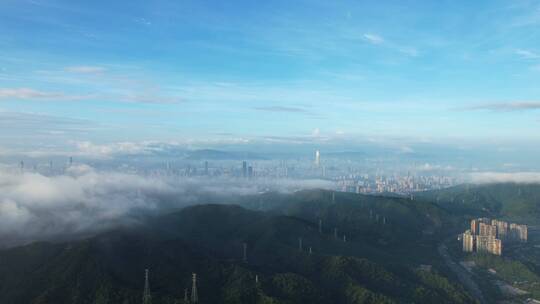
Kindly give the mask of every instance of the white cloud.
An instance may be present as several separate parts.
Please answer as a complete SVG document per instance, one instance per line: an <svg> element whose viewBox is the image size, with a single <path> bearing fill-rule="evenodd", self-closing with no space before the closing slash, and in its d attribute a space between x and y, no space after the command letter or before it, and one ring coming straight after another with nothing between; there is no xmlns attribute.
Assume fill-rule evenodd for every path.
<svg viewBox="0 0 540 304"><path fill-rule="evenodd" d="M91 156L96 158L107 157L111 157L117 155L127 155L148 154L153 151L157 151L161 150L163 146L153 142L120 142L105 144L96 144L86 141L81 142L75 142L78 154L84 156Z"/></svg>
<svg viewBox="0 0 540 304"><path fill-rule="evenodd" d="M45 240L60 237L72 237L85 236L118 226L136 223L142 215L179 208L191 204L197 203L200 195L208 198L207 194L218 196L257 194L262 189L272 189L286 192L310 188L331 188L331 182L318 180L277 180L251 183L239 182L233 179L201 179L161 176L150 177L118 172L100 171L85 165L76 165L67 169L65 174L56 176L46 176L35 173L16 173L0 168L0 246L11 245L37 240Z"/></svg>
<svg viewBox="0 0 540 304"><path fill-rule="evenodd" d="M475 106L464 108L464 110L487 110L504 112L517 111L536 110L540 109L540 101L515 101L517 102L498 103L494 103Z"/></svg>
<svg viewBox="0 0 540 304"><path fill-rule="evenodd" d="M417 49L412 47L402 47L398 48L400 52L401 52L407 55L414 57L418 56L419 54Z"/></svg>
<svg viewBox="0 0 540 304"><path fill-rule="evenodd" d="M415 153L414 149L409 146L401 146L399 149L399 150L401 153L412 154L410 153Z"/></svg>
<svg viewBox="0 0 540 304"><path fill-rule="evenodd" d="M50 92L40 91L28 88L0 88L0 99L41 99L64 98L67 96L62 93L54 92Z"/></svg>
<svg viewBox="0 0 540 304"><path fill-rule="evenodd" d="M156 207L156 202L152 200L145 200L144 196L138 196L138 192L147 193L171 193L176 190L163 180L145 178L140 176L118 173L100 173L87 166L80 166L69 169L66 175L50 177L32 173L20 174L15 174L0 170L0 241L15 242L22 239L52 236L67 233L75 235L92 231L97 231L111 226L124 215L135 208L151 209Z"/></svg>
<svg viewBox="0 0 540 304"><path fill-rule="evenodd" d="M367 33L363 35L364 40L372 44L382 44L385 40L380 36L373 34L371 34Z"/></svg>
<svg viewBox="0 0 540 304"><path fill-rule="evenodd" d="M107 70L106 68L98 66L69 66L71 67L67 67L64 69L68 72L86 74L100 74L106 72Z"/></svg>
<svg viewBox="0 0 540 304"><path fill-rule="evenodd" d="M515 49L515 54L518 55L524 59L540 59L540 54L536 53L536 52L524 49L517 49L516 51Z"/></svg>
<svg viewBox="0 0 540 304"><path fill-rule="evenodd" d="M364 40L371 44L383 46L389 49L400 52L408 56L415 57L419 55L419 53L417 49L413 47L397 44L390 41L387 41L382 37L378 35L374 34L367 33L362 36L363 40Z"/></svg>
<svg viewBox="0 0 540 304"><path fill-rule="evenodd" d="M470 176L472 182L481 184L490 183L509 183L507 182L516 183L540 183L540 172L518 172L512 173L490 172L481 172L477 173L472 173Z"/></svg>
<svg viewBox="0 0 540 304"><path fill-rule="evenodd" d="M0 88L0 100L3 99L37 100L46 100L67 101L71 101L84 100L89 99L96 96L90 95L71 95L60 92L43 91L30 88Z"/></svg>

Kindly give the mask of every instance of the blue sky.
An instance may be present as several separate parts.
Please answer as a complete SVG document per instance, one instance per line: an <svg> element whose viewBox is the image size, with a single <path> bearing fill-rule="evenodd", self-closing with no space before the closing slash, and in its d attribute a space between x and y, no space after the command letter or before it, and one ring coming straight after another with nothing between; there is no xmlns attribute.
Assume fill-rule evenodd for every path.
<svg viewBox="0 0 540 304"><path fill-rule="evenodd" d="M331 139L368 138L447 142L504 142L514 144L538 141L540 125L540 1L160 1L101 1L5 0L0 3L0 128L0 151L28 147L59 147L79 142L105 143L127 141L235 142L294 138Z"/></svg>

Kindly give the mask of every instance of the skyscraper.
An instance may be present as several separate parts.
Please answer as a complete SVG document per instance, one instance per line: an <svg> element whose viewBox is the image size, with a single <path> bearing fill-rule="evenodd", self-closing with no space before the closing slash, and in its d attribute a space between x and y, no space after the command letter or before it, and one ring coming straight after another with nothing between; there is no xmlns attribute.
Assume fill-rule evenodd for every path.
<svg viewBox="0 0 540 304"><path fill-rule="evenodd" d="M242 163L242 177L246 178L248 173L247 164L246 160L245 162L244 160Z"/></svg>

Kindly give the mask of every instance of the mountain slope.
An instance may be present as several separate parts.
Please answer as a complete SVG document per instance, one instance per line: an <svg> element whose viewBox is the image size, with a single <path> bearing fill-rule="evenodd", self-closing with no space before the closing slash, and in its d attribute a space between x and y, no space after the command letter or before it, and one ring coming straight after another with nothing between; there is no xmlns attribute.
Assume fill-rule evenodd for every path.
<svg viewBox="0 0 540 304"><path fill-rule="evenodd" d="M450 282L436 271L430 272L417 270L414 262L405 263L391 250L385 250L387 245L376 246L365 240L362 229L356 231L353 217L346 221L351 226L343 226L350 235L350 240L335 239L332 231L325 230L319 233L317 224L309 220L309 212L291 212L308 208L300 204L287 211L306 217L284 215L277 212L260 212L247 210L238 206L218 205L199 205L156 218L142 226L107 233L85 240L60 244L39 243L0 252L0 303L139 303L142 295L143 269L150 268L150 281L155 303L171 303L182 298L184 289L190 286L191 272L197 272L199 279L199 296L202 303L434 303L471 303L475 302L460 287ZM243 261L243 243L247 244L247 261ZM311 210L316 213L329 207L318 207ZM259 276L259 283L255 283L255 275ZM303 238L300 250L299 238Z"/></svg>
<svg viewBox="0 0 540 304"><path fill-rule="evenodd" d="M476 215L483 215L493 217L504 218L527 222L536 223L540 217L540 184L527 184L501 183L499 184L471 185L464 185L442 190L426 192L417 196L424 199L437 202L440 206L457 213Z"/></svg>

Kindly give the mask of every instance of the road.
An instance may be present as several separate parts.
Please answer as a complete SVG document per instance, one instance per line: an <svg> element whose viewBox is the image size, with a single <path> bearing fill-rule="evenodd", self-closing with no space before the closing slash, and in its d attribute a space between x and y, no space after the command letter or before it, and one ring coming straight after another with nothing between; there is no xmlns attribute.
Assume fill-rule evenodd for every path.
<svg viewBox="0 0 540 304"><path fill-rule="evenodd" d="M482 292L478 286L472 278L470 273L464 268L459 264L452 260L451 256L449 255L447 247L443 241L437 248L439 254L445 261L447 265L456 275L464 287L477 299L483 304L487 303L484 298Z"/></svg>

